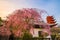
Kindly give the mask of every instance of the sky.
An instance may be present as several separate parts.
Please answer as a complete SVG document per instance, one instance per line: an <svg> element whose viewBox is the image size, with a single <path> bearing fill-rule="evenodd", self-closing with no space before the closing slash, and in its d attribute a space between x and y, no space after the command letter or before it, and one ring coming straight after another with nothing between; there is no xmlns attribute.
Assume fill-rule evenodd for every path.
<svg viewBox="0 0 60 40"><path fill-rule="evenodd" d="M58 24L59 23L60 25L60 0L0 0L0 17L4 18L3 19L8 15L14 11L14 10L24 8L36 8L44 10L46 10L49 15L53 15L55 18ZM45 19L47 15L48 14L44 14L43 16L42 14L42 17L45 21Z"/></svg>

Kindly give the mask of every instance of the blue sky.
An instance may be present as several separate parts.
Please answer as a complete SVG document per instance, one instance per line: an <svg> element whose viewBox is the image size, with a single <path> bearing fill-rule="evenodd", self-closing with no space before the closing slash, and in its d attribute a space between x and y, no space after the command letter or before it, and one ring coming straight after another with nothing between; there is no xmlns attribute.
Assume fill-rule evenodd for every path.
<svg viewBox="0 0 60 40"><path fill-rule="evenodd" d="M2 14L2 17L4 17L8 14L17 9L24 8L36 8L46 10L49 15L54 15L55 19L56 19L57 23L60 23L60 0L0 0L0 15L1 13L0 17ZM42 17L44 18L46 14Z"/></svg>

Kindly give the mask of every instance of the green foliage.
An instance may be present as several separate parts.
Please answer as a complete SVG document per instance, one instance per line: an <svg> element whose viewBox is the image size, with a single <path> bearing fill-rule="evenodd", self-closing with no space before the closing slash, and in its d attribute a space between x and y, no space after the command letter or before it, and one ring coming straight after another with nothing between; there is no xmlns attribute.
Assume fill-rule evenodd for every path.
<svg viewBox="0 0 60 40"><path fill-rule="evenodd" d="M2 24L2 18L0 16L0 27Z"/></svg>
<svg viewBox="0 0 60 40"><path fill-rule="evenodd" d="M51 28L51 32L53 32L60 33L60 28L56 27L58 28Z"/></svg>
<svg viewBox="0 0 60 40"><path fill-rule="evenodd" d="M56 36L57 35L51 35L52 40L55 40Z"/></svg>
<svg viewBox="0 0 60 40"><path fill-rule="evenodd" d="M23 40L31 40L32 36L27 30L25 33L24 31Z"/></svg>
<svg viewBox="0 0 60 40"><path fill-rule="evenodd" d="M51 32L52 34L50 35L56 35L56 37L59 37L60 29L60 28L56 27L58 28L51 28Z"/></svg>

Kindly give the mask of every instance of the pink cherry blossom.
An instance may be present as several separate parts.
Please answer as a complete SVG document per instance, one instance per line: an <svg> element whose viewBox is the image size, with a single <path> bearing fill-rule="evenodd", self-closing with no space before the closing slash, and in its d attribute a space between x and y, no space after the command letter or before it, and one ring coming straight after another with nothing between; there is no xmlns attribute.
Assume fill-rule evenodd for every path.
<svg viewBox="0 0 60 40"><path fill-rule="evenodd" d="M12 31L14 33L15 36L21 36L23 34L23 31L22 30L27 30L28 29L28 30L33 30L33 24L35 23L33 21L36 20L36 22L38 22L43 19L41 19L42 18L41 15L43 12L45 12L44 10L38 11L38 9L32 8L30 10L29 8L23 8L23 9L19 9L14 11L12 14L9 15L9 16L7 17L7 21L5 22L5 27L6 27L6 29L5 28L1 28L1 32L0 32L1 35L1 32L4 32L6 30L6 33L7 35L9 34L10 35L11 34L10 31ZM48 28L49 28L49 27ZM31 32L31 31L30 31ZM32 32L33 32L33 31Z"/></svg>

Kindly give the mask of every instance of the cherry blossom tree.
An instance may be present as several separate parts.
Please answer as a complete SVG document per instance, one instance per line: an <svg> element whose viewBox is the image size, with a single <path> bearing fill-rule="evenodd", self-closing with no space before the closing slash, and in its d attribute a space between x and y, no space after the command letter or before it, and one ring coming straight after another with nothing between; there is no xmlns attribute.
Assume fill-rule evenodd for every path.
<svg viewBox="0 0 60 40"><path fill-rule="evenodd" d="M34 24L34 22L39 22L40 20L42 20L41 14L47 11L41 10L35 8L23 8L23 9L19 9L14 11L13 13L7 17L7 19L4 25L6 25L3 27L8 28L6 29L7 31L9 30L9 31L12 31L13 34L14 34L14 36L17 36L18 37L18 36L21 37L23 35L23 33L26 30L30 31L31 30L33 31L33 24ZM7 29L8 29L8 30Z"/></svg>

